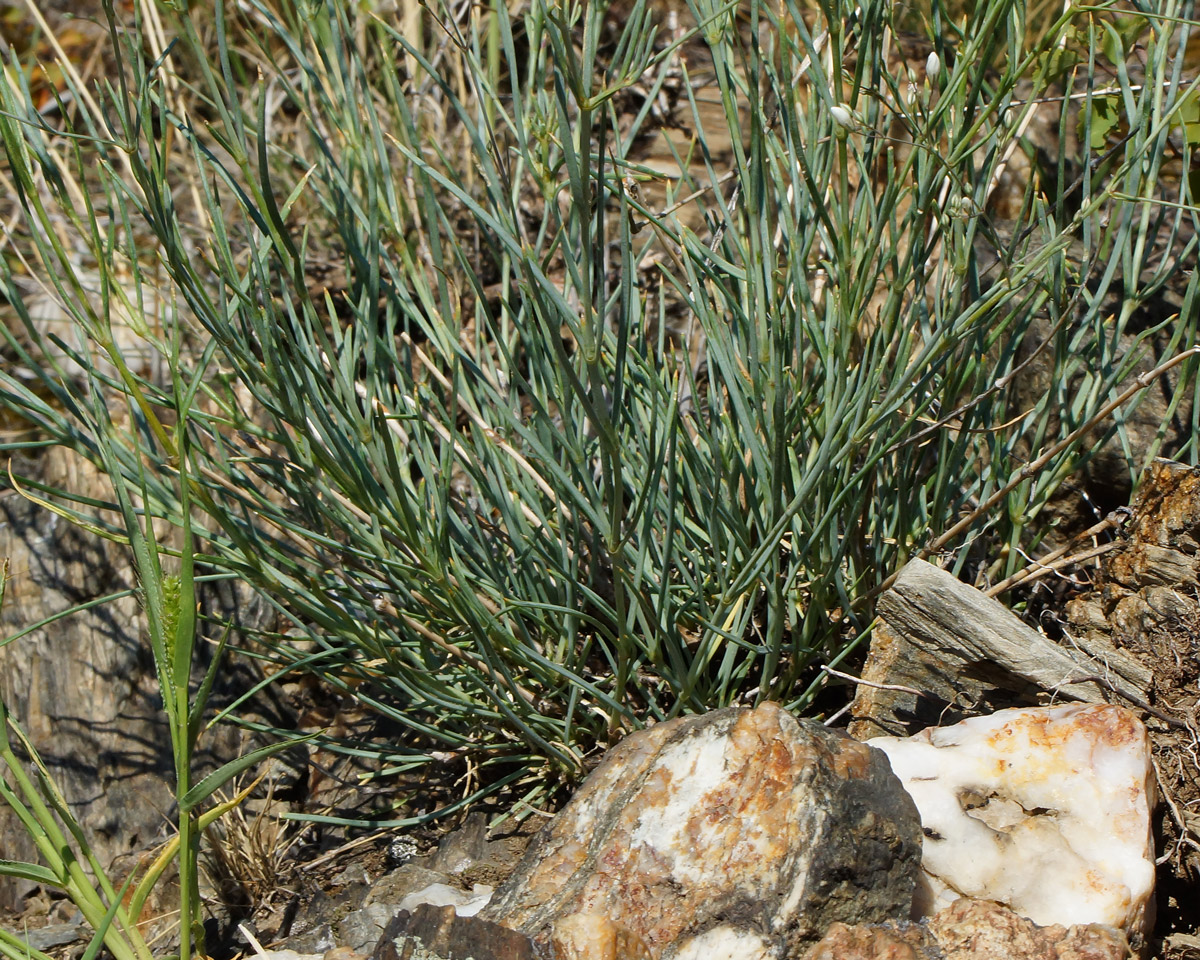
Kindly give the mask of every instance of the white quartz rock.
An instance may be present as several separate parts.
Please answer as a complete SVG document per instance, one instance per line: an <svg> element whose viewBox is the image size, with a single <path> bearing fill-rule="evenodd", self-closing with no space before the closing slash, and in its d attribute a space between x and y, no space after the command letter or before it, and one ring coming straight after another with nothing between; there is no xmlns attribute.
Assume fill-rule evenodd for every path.
<svg viewBox="0 0 1200 960"><path fill-rule="evenodd" d="M421 904L430 904L436 906L453 906L458 917L472 917L487 906L495 889L491 885L475 884L471 892L442 883L433 883L418 891L408 894L399 903L397 909L412 912Z"/></svg>
<svg viewBox="0 0 1200 960"><path fill-rule="evenodd" d="M770 960L778 954L768 941L748 930L722 925L708 930L697 936L686 939L678 946L673 960Z"/></svg>
<svg viewBox="0 0 1200 960"><path fill-rule="evenodd" d="M1136 935L1150 932L1155 863L1150 818L1155 799L1149 739L1140 720L1123 708L1102 704L1004 710L947 727L927 729L910 738L882 737L868 742L885 752L918 807L923 827L923 880L914 910L918 916L928 916L963 896L997 901L1041 925L1105 923Z"/></svg>

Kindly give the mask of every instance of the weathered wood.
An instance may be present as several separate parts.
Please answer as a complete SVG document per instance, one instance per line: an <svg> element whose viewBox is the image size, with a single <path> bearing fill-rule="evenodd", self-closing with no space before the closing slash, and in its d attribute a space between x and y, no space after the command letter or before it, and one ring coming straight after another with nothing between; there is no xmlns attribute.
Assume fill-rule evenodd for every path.
<svg viewBox="0 0 1200 960"><path fill-rule="evenodd" d="M1041 703L1049 696L1094 702L1108 700L1113 692L1143 703L1150 680L1149 672L1131 656L1108 645L1067 648L1058 645L1022 622L1002 604L925 561L913 560L902 571L892 589L879 598L879 620L862 680L894 689L863 685L853 707L852 735L865 738L883 734L906 735L933 724L955 722L974 712Z"/></svg>
<svg viewBox="0 0 1200 960"><path fill-rule="evenodd" d="M1112 689L1124 696L1144 697L1150 678L1147 669L1113 647L1107 663L1098 661L1079 648L1069 652L1024 623L1000 603L929 563L918 560L908 564L889 595L880 600L881 613L893 626L927 645L965 654L976 662L989 662L1046 690L1089 702L1099 702L1104 699L1095 683L1071 682L1086 677L1103 676Z"/></svg>

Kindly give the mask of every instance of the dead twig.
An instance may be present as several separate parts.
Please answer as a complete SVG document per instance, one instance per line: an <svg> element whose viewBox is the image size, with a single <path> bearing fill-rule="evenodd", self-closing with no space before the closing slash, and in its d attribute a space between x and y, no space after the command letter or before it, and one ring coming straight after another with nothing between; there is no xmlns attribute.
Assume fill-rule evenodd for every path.
<svg viewBox="0 0 1200 960"><path fill-rule="evenodd" d="M928 695L914 688L901 685L887 684L870 681L839 671L822 664L819 668L825 673L852 683L877 689L908 693L920 697L927 697Z"/></svg>
<svg viewBox="0 0 1200 960"><path fill-rule="evenodd" d="M1120 545L1114 541L1090 549L1055 560L1044 559L1035 561L1015 574L987 590L985 595L995 597L1017 586L1026 585L1067 567L1085 562L1107 553Z"/></svg>
<svg viewBox="0 0 1200 960"><path fill-rule="evenodd" d="M988 589L985 594L990 597L995 597L1018 585L1034 580L1069 565L1091 559L1116 547L1116 541L1069 556L1065 556L1076 543L1096 536L1108 530L1121 527L1129 515L1127 511L1117 510L1110 513L1102 520L1073 538L1061 547L1041 558Z"/></svg>

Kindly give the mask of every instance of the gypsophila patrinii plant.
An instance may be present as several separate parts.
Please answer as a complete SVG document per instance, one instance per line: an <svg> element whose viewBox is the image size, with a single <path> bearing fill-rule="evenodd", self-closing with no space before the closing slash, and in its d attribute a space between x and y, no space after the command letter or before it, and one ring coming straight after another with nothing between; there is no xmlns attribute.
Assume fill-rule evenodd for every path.
<svg viewBox="0 0 1200 960"><path fill-rule="evenodd" d="M870 626L872 596L901 563L917 553L1007 577L1039 543L1045 505L1105 432L1121 441L1144 386L1190 382L1196 374L1195 178L1187 176L1198 133L1190 0L1062 6L1029 23L1021 0L896 6L886 0L652 3L643 0L377 6L306 0L158 4L152 32L143 0L130 23L112 23L108 78L90 85L70 71L57 111L33 110L19 63L9 65L0 129L22 217L5 259L13 366L0 376L3 401L50 441L95 459L107 443L111 482L136 488L147 513L180 525L182 466L207 568L243 576L317 643L269 645L276 662L319 673L420 735L385 756L381 773L467 755L482 792L516 780L530 801L583 770L588 751L649 720L769 697L802 711ZM32 276L71 318L71 336L47 336L24 305ZM28 477L24 484L68 515L103 527L105 505ZM1147 319L1146 305L1169 283L1184 289L1180 309ZM1197 429L1197 401L1180 387L1169 412ZM1015 387L1036 360L1047 384L1024 402ZM131 410L124 420L96 415L95 391ZM1033 130L1052 131L1054 151L1040 160ZM178 410L186 411L186 446L170 441ZM1168 451L1196 462L1196 439Z"/></svg>

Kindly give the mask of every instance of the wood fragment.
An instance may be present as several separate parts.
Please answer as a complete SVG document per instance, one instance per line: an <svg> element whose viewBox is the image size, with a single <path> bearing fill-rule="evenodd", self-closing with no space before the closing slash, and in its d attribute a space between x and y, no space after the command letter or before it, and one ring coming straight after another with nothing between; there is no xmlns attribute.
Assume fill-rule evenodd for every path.
<svg viewBox="0 0 1200 960"><path fill-rule="evenodd" d="M1114 694L1143 703L1150 683L1149 672L1130 655L1113 647L1089 649L1077 644L1068 650L1032 629L997 601L923 560L913 560L899 573L892 588L880 597L877 610L880 620L861 679L870 683L860 686L852 712L851 734L862 739L882 734L908 735L930 725L956 722L970 714L1064 698L1103 703Z"/></svg>

